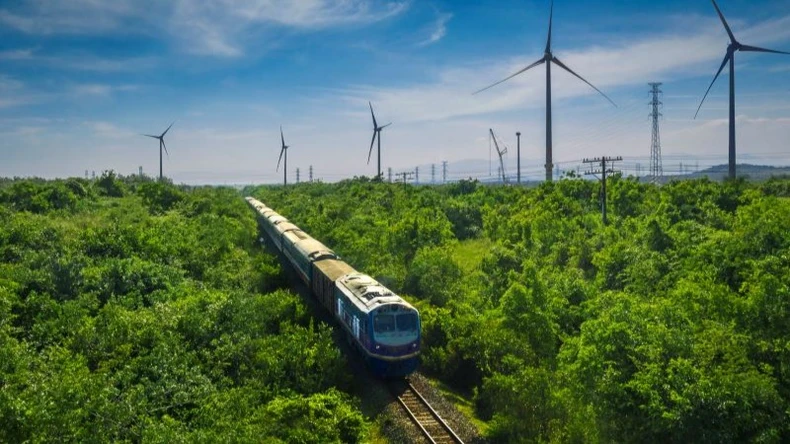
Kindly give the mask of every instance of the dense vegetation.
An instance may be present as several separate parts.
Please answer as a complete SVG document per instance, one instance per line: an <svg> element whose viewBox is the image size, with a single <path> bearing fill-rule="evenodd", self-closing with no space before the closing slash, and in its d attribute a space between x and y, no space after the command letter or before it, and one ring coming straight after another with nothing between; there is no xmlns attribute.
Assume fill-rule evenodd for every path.
<svg viewBox="0 0 790 444"><path fill-rule="evenodd" d="M364 178L332 185L307 184L246 190L340 253L348 262L416 301L423 317L424 343L423 369L473 397L476 414L487 422L487 436L501 442L789 442L790 434L790 180L775 179L759 184L737 181L718 183L702 180L674 182L658 187L616 177L609 184L610 225L601 225L598 183L572 178L534 188L488 187L469 181L438 187L418 187L370 182Z"/></svg>
<svg viewBox="0 0 790 444"><path fill-rule="evenodd" d="M0 442L354 442L364 438L365 422L355 402L346 392L349 376L327 326L313 322L300 298L287 290L277 261L256 245L256 221L236 190L208 188L191 189L139 179L120 179L110 172L95 181L76 179L62 181L4 180L0 187Z"/></svg>

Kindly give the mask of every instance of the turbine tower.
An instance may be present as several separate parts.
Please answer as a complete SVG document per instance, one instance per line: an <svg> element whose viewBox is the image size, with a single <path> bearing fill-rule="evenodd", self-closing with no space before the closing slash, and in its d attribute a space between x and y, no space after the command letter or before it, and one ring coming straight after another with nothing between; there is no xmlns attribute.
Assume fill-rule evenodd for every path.
<svg viewBox="0 0 790 444"><path fill-rule="evenodd" d="M173 125L174 123L173 121L169 127L159 136L155 135L141 134L148 137L154 138L159 140L159 163L160 169L159 180L161 181L163 178L163 158L162 154L163 148L168 157L169 157L164 140L164 137Z"/></svg>
<svg viewBox="0 0 790 444"><path fill-rule="evenodd" d="M367 163L369 164L372 152L373 146L378 137L377 160L377 178L382 180L381 165L381 131L388 126L392 124L390 123L382 126L378 126L372 106L372 105L369 101L369 105L373 122L373 127L374 131L370 146L368 159Z"/></svg>
<svg viewBox="0 0 790 444"><path fill-rule="evenodd" d="M783 54L790 54L786 52L745 45L737 41L715 0L712 0L713 5L730 39L724 59L719 69L704 96L695 115L695 120L710 90L727 63L729 62L729 153L728 151L729 163L728 174L730 179L736 178L736 151L735 128L735 64L734 59L736 51L751 52L759 52Z"/></svg>
<svg viewBox="0 0 790 444"><path fill-rule="evenodd" d="M552 172L553 168L552 159L552 122L551 99L551 63L555 64L587 84L609 101L612 105L617 106L612 100L592 84L575 72L554 56L551 50L552 19L553 17L553 1L551 7L547 41L543 57L530 65L520 70L506 78L473 93L476 94L486 90L506 81L534 67L546 63L546 162L545 166L546 176L546 181L552 181Z"/></svg>
<svg viewBox="0 0 790 444"><path fill-rule="evenodd" d="M286 186L287 184L287 149L290 147L285 144L282 126L280 126L281 138L281 149L276 170L277 172L279 169L280 162L284 159L283 185Z"/></svg>

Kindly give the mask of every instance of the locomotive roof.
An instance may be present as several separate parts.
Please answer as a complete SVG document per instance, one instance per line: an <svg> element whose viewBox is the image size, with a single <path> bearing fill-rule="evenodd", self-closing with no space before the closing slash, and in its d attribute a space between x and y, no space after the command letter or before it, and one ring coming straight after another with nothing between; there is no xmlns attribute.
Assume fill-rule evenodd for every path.
<svg viewBox="0 0 790 444"><path fill-rule="evenodd" d="M357 273L352 273L342 277L339 281L350 290L352 294L363 307L369 311L380 305L392 303L398 303L410 306L408 303L368 275Z"/></svg>
<svg viewBox="0 0 790 444"><path fill-rule="evenodd" d="M299 227L283 218L283 221L272 221L277 226L277 230L281 232L292 232L297 231L303 233ZM307 237L304 233L303 235L297 235L298 238L302 238Z"/></svg>
<svg viewBox="0 0 790 444"><path fill-rule="evenodd" d="M286 218L276 213L273 213L266 216L270 222L274 225L281 224L279 223L287 222Z"/></svg>
<svg viewBox="0 0 790 444"><path fill-rule="evenodd" d="M325 259L337 259L336 253L320 242L311 237L307 236L296 243L296 247L301 250L304 251L311 261L319 261Z"/></svg>
<svg viewBox="0 0 790 444"><path fill-rule="evenodd" d="M329 259L314 262L314 266L320 270L328 278L333 281L335 281L339 278L350 273L357 273L349 264L341 260Z"/></svg>

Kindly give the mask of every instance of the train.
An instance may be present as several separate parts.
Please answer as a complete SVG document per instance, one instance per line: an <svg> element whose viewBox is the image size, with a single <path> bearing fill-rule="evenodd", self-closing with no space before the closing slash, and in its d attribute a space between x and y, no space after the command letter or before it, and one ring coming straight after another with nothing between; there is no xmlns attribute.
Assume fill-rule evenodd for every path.
<svg viewBox="0 0 790 444"><path fill-rule="evenodd" d="M405 377L415 371L419 364L421 333L421 324L418 310L399 296L368 275L359 272L344 261L332 250L255 198L246 196L246 201L255 212L261 233L265 234L275 249L284 257L320 304L325 308L344 331L354 348L359 351L373 374L384 379Z"/></svg>

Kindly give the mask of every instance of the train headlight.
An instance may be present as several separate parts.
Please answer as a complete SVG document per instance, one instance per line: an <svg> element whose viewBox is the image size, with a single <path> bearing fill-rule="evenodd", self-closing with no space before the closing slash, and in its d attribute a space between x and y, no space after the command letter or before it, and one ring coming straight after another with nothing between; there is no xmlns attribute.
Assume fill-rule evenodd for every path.
<svg viewBox="0 0 790 444"><path fill-rule="evenodd" d="M378 350L380 349L380 346L378 345L376 345L375 349Z"/></svg>
<svg viewBox="0 0 790 444"><path fill-rule="evenodd" d="M416 348L417 344L416 342L412 344L412 348Z"/></svg>

